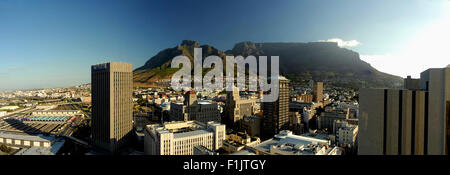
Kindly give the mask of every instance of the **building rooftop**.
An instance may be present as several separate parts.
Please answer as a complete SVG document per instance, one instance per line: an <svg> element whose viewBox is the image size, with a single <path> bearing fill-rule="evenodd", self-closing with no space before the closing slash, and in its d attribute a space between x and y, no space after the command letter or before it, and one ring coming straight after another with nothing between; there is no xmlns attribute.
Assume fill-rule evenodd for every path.
<svg viewBox="0 0 450 175"><path fill-rule="evenodd" d="M50 142L54 140L54 137L39 135L31 135L20 133L16 133L0 132L0 137L3 138L18 139L22 140L37 141L50 141Z"/></svg>
<svg viewBox="0 0 450 175"><path fill-rule="evenodd" d="M278 76L278 80L289 80L285 77L280 75ZM270 76L266 79L271 80L272 77Z"/></svg>
<svg viewBox="0 0 450 175"><path fill-rule="evenodd" d="M179 138L188 137L192 136L205 134L210 133L209 130L194 130L196 131L184 132L180 133L176 133L174 134L174 138Z"/></svg>
<svg viewBox="0 0 450 175"><path fill-rule="evenodd" d="M197 100L197 103L201 105L205 105L214 104L212 102L204 100Z"/></svg>
<svg viewBox="0 0 450 175"><path fill-rule="evenodd" d="M38 111L33 111L36 112L79 112L79 110L36 110Z"/></svg>
<svg viewBox="0 0 450 175"><path fill-rule="evenodd" d="M345 130L349 130L350 131L354 130L359 126L355 125L346 124L346 125L341 126L340 129Z"/></svg>
<svg viewBox="0 0 450 175"><path fill-rule="evenodd" d="M28 118L24 118L21 120L28 121L65 121L71 118L71 116L38 116L34 117Z"/></svg>
<svg viewBox="0 0 450 175"><path fill-rule="evenodd" d="M36 147L24 148L18 151L15 155L55 155L63 146L65 142L64 140L60 140L56 142L49 148Z"/></svg>
<svg viewBox="0 0 450 175"><path fill-rule="evenodd" d="M245 149L243 149L243 150L229 154L232 155L258 155L256 153L251 150Z"/></svg>
<svg viewBox="0 0 450 175"><path fill-rule="evenodd" d="M273 153L272 150L276 150L278 151L296 155L326 155L335 150L329 146L330 142L329 140L319 139L311 137L301 136L297 135L293 135L291 131L282 131L273 138L265 141L258 145L254 147L255 149L266 152Z"/></svg>
<svg viewBox="0 0 450 175"><path fill-rule="evenodd" d="M174 138L180 138L189 136L202 135L200 134L210 133L211 131L212 130L207 127L210 126L214 126L221 125L220 123L212 122L208 122L207 125L194 121L186 121L188 122L181 121L178 121L174 122L167 122L162 125L160 124L151 125L147 125L148 129L158 133L161 134L169 133L173 133L174 134Z"/></svg>

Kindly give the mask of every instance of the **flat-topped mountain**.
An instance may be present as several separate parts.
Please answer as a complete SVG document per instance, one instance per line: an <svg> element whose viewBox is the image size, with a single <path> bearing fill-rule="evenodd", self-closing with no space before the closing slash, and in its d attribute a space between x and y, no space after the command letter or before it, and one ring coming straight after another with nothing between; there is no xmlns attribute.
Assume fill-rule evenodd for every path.
<svg viewBox="0 0 450 175"><path fill-rule="evenodd" d="M134 81L138 84L151 84L157 82L161 82L168 81L173 73L179 70L170 68L171 59L179 55L185 55L193 62L193 56L194 48L198 47L202 48L202 52L203 59L210 55L216 55L224 59L226 55L232 55L236 56L241 55L245 57L250 55L257 56L268 56L269 61L271 56L279 56L280 69L280 73L284 75L290 75L302 79L311 79L323 81L325 80L334 81L342 83L352 83L360 86L381 87L397 87L402 85L403 79L400 77L384 73L377 70L367 63L361 60L358 53L348 49L338 47L337 43L329 42L289 43L262 43L244 42L238 43L230 50L223 52L211 46L205 45L200 45L198 42L185 40L179 45L173 48L169 48L162 51L148 60L144 66L137 68L134 72Z"/></svg>

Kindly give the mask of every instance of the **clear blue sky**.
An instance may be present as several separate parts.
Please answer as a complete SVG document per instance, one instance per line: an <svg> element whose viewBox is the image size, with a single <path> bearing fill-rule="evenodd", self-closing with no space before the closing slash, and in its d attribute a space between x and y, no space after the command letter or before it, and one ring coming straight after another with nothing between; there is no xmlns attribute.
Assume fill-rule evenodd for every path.
<svg viewBox="0 0 450 175"><path fill-rule="evenodd" d="M398 75L405 76L386 68L381 60L389 56L404 59L405 48L412 48L407 46L422 36L429 38L423 33L429 33L430 27L447 20L450 1L446 0L307 0L264 1L260 0L229 0L225 1L195 0L183 1L163 0L159 1L153 0L140 1L96 0L0 0L0 90L11 89L23 89L71 86L90 82L90 65L104 62L117 61L132 63L135 69L140 66L162 49L175 46L185 39L198 41L202 44L212 45L222 50L231 49L235 43L243 41L266 42L307 42L339 38L346 41L355 40L360 44L348 48L356 51L377 69ZM403 72L410 71L414 75L423 70L410 69Z"/></svg>

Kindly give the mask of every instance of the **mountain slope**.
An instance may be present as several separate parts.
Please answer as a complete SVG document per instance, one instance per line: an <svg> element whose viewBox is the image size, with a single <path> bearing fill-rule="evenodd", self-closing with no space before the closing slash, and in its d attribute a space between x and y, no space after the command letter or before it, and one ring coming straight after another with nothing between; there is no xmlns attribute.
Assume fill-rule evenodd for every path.
<svg viewBox="0 0 450 175"><path fill-rule="evenodd" d="M191 61L193 66L194 54L194 48L202 48L202 59L203 59L210 55L215 55L225 59L225 53L211 46L205 45L201 45L195 41L184 40L181 44L173 48L169 48L164 50L160 52L156 55L148 60L142 67L137 68L134 72L134 77L133 77L135 84L154 84L154 83L166 85L168 79L170 79L172 74L180 69L174 68L170 68L171 60L175 57L181 55L187 56Z"/></svg>
<svg viewBox="0 0 450 175"><path fill-rule="evenodd" d="M235 45L233 49L226 52L227 54L249 56L247 55L262 56L279 56L280 70L280 74L296 74L303 78L311 78L317 80L333 80L341 82L351 82L359 84L365 84L371 87L385 87L402 86L403 78L384 73L377 70L364 61L361 60L358 53L347 49L338 47L337 43L329 42L294 43L262 43L242 42Z"/></svg>
<svg viewBox="0 0 450 175"><path fill-rule="evenodd" d="M361 60L358 53L347 49L338 47L336 43L323 42L301 43L264 43L242 42L235 45L233 49L223 52L211 46L205 45L201 45L194 41L186 40L176 47L163 50L146 62L146 64L134 71L134 81L138 84L164 83L165 87L172 74L179 70L170 68L171 59L179 55L186 55L193 63L193 52L195 47L201 47L203 52L203 59L210 55L216 55L224 59L226 55L239 55L246 56L250 55L259 56L268 56L269 60L271 56L279 56L280 69L280 73L284 75L296 75L302 79L327 80L336 82L357 84L358 86L381 87L388 87L401 86L403 80L401 77L395 76L381 72L372 67L367 63Z"/></svg>

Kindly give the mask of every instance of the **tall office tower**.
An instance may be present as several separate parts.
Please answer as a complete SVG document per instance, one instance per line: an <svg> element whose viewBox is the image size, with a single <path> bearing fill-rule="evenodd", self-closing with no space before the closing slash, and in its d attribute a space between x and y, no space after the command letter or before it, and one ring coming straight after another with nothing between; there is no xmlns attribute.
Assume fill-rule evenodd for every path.
<svg viewBox="0 0 450 175"><path fill-rule="evenodd" d="M450 68L442 68L438 69L429 69L421 73L420 84L420 89L415 88L398 90L390 89L360 89L360 114L359 123L360 131L358 135L358 154L385 155L427 155L443 155L448 154L450 130L449 120L450 116Z"/></svg>
<svg viewBox="0 0 450 175"><path fill-rule="evenodd" d="M96 146L107 150L112 153L116 153L127 143L130 134L133 128L132 123L133 108L132 97L132 81L133 77L131 64L111 62L92 66L92 85L92 137L94 146Z"/></svg>
<svg viewBox="0 0 450 175"><path fill-rule="evenodd" d="M269 138L283 130L289 128L289 80L284 77L280 76L279 79L279 87L274 89L279 91L279 96L277 101L271 102L263 102L262 105L263 115L262 138Z"/></svg>
<svg viewBox="0 0 450 175"><path fill-rule="evenodd" d="M314 97L313 101L317 103L322 102L323 96L323 82L316 82L314 83L313 94L314 94L313 99Z"/></svg>
<svg viewBox="0 0 450 175"><path fill-rule="evenodd" d="M256 99L241 99L240 95L239 94L239 88L235 87L234 86L233 91L227 91L226 94L226 103L225 107L226 107L225 113L226 117L229 122L229 124L236 124L245 116L252 116L254 113L254 107L256 104Z"/></svg>

